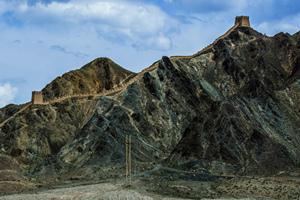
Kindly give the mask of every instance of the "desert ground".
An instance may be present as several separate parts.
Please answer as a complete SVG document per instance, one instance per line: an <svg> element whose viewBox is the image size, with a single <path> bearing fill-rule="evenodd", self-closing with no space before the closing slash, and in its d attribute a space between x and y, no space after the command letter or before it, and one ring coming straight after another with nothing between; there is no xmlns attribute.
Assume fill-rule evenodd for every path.
<svg viewBox="0 0 300 200"><path fill-rule="evenodd" d="M151 169L147 169L132 175L131 186L128 185L124 177L121 177L121 172L120 168L111 169L106 171L107 177L103 177L95 181L84 180L79 177L60 180L55 183L49 183L45 181L36 187L19 191L4 193L0 196L0 200L21 200L43 199L50 200L58 199L71 200L80 199L127 200L157 200L198 199L242 199L246 200L259 199L300 199L300 170L295 170L292 172L282 172L274 176L269 177L216 175L208 172L192 171L186 171L161 165L157 165ZM114 178L108 178L111 174L115 174Z"/></svg>

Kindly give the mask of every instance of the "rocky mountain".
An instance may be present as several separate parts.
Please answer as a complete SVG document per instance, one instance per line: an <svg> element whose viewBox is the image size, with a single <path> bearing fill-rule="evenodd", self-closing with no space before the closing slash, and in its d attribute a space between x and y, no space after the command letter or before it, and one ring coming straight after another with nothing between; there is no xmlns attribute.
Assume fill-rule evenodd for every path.
<svg viewBox="0 0 300 200"><path fill-rule="evenodd" d="M64 74L60 77L58 77L49 84L42 90L43 94L44 100L50 100L54 98L58 98L62 96L76 94L95 94L109 90L119 86L127 82L131 78L135 76L135 73L129 71L121 67L108 58L103 58L101 59L97 59L87 64L78 70L74 70Z"/></svg>
<svg viewBox="0 0 300 200"><path fill-rule="evenodd" d="M239 27L227 37L217 43L212 51L187 61L188 62L177 61L177 66L181 66L185 71L196 70L194 81L198 79L205 91L216 100L201 98L201 106L206 105L206 109L202 109L185 130L182 139L173 151L170 160L189 159L193 158L201 162L205 166L208 162L214 170L223 171L227 169L232 172L259 173L274 173L280 169L287 169L299 162L299 108L299 66L299 32L292 36L280 33L271 38L261 35L252 29Z"/></svg>
<svg viewBox="0 0 300 200"><path fill-rule="evenodd" d="M300 108L300 32L293 35L280 33L270 38L248 27L238 27L225 37L217 41L211 49L191 57L164 57L156 63L157 67L143 72L140 76L122 90L105 96L97 97L92 95L121 86L132 79L135 74L124 69L106 58L96 59L79 70L72 71L56 79L42 90L44 99L50 99L68 94L89 93L90 97L75 97L47 105L32 105L0 127L0 145L1 153L12 157L30 173L51 176L68 173L66 171L91 168L96 169L124 165L125 161L125 134L132 134L132 161L137 162L165 162L191 170L202 170L220 174L271 174L299 167L300 159L300 130L299 126ZM18 105L9 105L0 110L0 120L4 121L8 114L21 109ZM90 174L87 169L84 174Z"/></svg>

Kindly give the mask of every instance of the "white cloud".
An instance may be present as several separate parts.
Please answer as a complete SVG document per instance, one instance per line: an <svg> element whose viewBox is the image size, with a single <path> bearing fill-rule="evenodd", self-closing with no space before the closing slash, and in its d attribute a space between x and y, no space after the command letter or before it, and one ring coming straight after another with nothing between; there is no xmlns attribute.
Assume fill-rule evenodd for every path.
<svg viewBox="0 0 300 200"><path fill-rule="evenodd" d="M157 49L169 50L171 47L171 43L170 39L166 37L162 34L155 40L157 41L156 44L155 43Z"/></svg>
<svg viewBox="0 0 300 200"><path fill-rule="evenodd" d="M141 49L145 47L143 47L145 43L147 47L148 47L153 50L166 51L171 49L172 45L171 39L167 37L163 34L162 33L158 35L159 36L148 38L150 39L145 40L143 44L142 44L137 43L136 46L133 46L137 49Z"/></svg>
<svg viewBox="0 0 300 200"><path fill-rule="evenodd" d="M9 103L11 103L14 99L15 98L18 91L18 89L14 87L12 87L9 83L3 84L0 83L0 107L2 107L8 104Z"/></svg>
<svg viewBox="0 0 300 200"><path fill-rule="evenodd" d="M259 24L254 28L261 32L271 36L276 34L280 32L287 32L291 34L292 34L300 30L300 25L299 27L300 21L300 14L296 15L287 17L280 20L269 21L265 21Z"/></svg>
<svg viewBox="0 0 300 200"><path fill-rule="evenodd" d="M1 14L5 11L6 7L5 9L5 3L0 1L0 14Z"/></svg>
<svg viewBox="0 0 300 200"><path fill-rule="evenodd" d="M236 12L240 10L236 10L244 6L245 6L245 0L239 0L237 4L237 1L235 0L196 0L178 0L179 3L180 1L180 6L181 6L190 10L191 11L198 13L208 13L227 12L233 11Z"/></svg>
<svg viewBox="0 0 300 200"><path fill-rule="evenodd" d="M72 29L73 26L91 27L99 33L99 37L107 38L114 40L121 38L128 44L138 44L145 45L145 49L152 47L160 47L155 40L155 38L161 39L170 37L171 30L178 28L178 22L167 14L157 6L150 4L126 1L98 1L89 0L85 1L74 1L67 3L51 2L53 3L46 5L38 2L35 6L29 6L25 3L19 5L15 10L14 17L23 21L28 25L35 26L43 26L48 29L52 27L54 29ZM165 45L163 45L163 50L165 49ZM153 41L150 45L149 41Z"/></svg>

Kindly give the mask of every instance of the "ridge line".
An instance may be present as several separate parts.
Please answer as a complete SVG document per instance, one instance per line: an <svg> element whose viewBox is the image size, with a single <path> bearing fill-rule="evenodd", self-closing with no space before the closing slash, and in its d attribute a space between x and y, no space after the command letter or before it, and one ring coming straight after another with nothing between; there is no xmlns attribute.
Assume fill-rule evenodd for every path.
<svg viewBox="0 0 300 200"><path fill-rule="evenodd" d="M171 56L170 59L176 59L185 58L190 59L200 55L206 51L212 48L213 48L213 47L219 40L224 38L226 37L234 30L240 25L238 24L236 24L230 28L226 33L220 36L212 43L204 48L200 51L192 55L188 56Z"/></svg>
<svg viewBox="0 0 300 200"><path fill-rule="evenodd" d="M39 105L46 105L62 101L69 98L76 97L84 97L93 96L95 97L104 96L121 91L122 90L129 86L131 84L141 76L147 72L156 68L159 66L159 61L156 62L156 63L147 68L143 70L139 73L132 79L124 85L120 87L107 91L97 94L78 94L66 95L62 97L47 101L43 103L36 103ZM0 128L4 125L10 120L18 114L25 110L26 109L31 105L34 105L30 102L29 104L8 118L0 124Z"/></svg>

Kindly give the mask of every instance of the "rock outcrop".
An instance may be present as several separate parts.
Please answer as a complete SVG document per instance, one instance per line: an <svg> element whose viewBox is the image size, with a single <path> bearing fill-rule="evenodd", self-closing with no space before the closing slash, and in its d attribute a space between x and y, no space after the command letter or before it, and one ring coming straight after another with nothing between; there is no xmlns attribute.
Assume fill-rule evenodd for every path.
<svg viewBox="0 0 300 200"><path fill-rule="evenodd" d="M272 37L265 36L248 27L238 27L226 37L221 39L209 50L192 58L176 57L171 59L164 57L159 62L158 67L146 72L122 91L105 96L71 98L48 105L32 105L26 110L20 113L0 128L0 148L2 152L13 157L23 164L34 168L34 173L38 173L51 166L54 174L64 171L65 165L75 168L90 166L102 167L119 165L125 163L125 134L132 134L132 158L134 162L166 160L171 163L187 167L189 169L203 169L218 173L247 174L272 174L282 170L289 170L299 165L300 149L299 111L300 71L300 32L293 35L280 33ZM43 89L44 97L48 99L72 93L96 93L114 88L131 79L134 74L114 65L109 59L97 59L81 69L70 72L56 79ZM19 110L18 106L1 108L1 113L8 113L12 109ZM5 121L5 114L0 120Z"/></svg>

